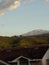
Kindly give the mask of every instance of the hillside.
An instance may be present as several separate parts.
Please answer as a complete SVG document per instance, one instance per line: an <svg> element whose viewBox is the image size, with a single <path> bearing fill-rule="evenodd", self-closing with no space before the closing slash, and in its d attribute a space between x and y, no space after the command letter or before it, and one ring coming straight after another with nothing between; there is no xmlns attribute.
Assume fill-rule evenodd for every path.
<svg viewBox="0 0 49 65"><path fill-rule="evenodd" d="M38 45L36 44L49 44L49 36L48 35L44 36L46 35L43 35L39 36L18 36L20 37L16 36L8 37L3 36L5 37L1 36L0 37L0 48L5 48L18 47L24 47L33 46L34 44Z"/></svg>

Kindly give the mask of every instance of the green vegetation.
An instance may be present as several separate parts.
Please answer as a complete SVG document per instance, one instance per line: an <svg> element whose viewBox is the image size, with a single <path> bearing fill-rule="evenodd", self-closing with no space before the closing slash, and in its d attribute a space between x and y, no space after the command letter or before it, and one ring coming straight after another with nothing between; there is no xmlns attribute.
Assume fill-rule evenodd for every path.
<svg viewBox="0 0 49 65"><path fill-rule="evenodd" d="M34 44L49 44L49 36L30 36L22 37L24 36L17 37L19 36L6 37L0 36L0 48L7 48L20 46L21 47L28 46L32 46Z"/></svg>

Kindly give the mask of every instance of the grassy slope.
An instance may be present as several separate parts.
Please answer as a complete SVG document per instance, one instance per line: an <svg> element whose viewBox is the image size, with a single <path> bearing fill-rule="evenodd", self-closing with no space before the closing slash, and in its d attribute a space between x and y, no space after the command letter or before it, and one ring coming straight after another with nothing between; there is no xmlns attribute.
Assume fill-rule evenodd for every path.
<svg viewBox="0 0 49 65"><path fill-rule="evenodd" d="M20 36L21 37L16 36L10 37L6 37L0 36L0 48L7 48L20 46L21 47L28 46L32 46L34 44L49 44L49 36L33 36L29 37L31 36L26 37Z"/></svg>

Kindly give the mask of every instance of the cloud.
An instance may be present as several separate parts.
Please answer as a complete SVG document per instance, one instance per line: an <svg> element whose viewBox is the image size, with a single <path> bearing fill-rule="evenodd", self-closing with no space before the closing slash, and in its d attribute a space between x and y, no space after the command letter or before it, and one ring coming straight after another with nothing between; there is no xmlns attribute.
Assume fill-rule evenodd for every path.
<svg viewBox="0 0 49 65"><path fill-rule="evenodd" d="M28 2L32 2L32 0L0 0L0 15L4 15L5 12L15 9L20 6L20 1L22 5L22 3L25 4Z"/></svg>
<svg viewBox="0 0 49 65"><path fill-rule="evenodd" d="M48 3L49 1L49 0L46 0L44 1Z"/></svg>
<svg viewBox="0 0 49 65"><path fill-rule="evenodd" d="M2 0L0 3L0 15L2 15L7 11L9 11L17 8L18 6L19 8L20 2L17 0Z"/></svg>
<svg viewBox="0 0 49 65"><path fill-rule="evenodd" d="M22 4L26 4L28 2L32 2L37 0L0 0L0 15L3 15L5 12L15 9L20 6L20 2ZM49 0L44 0L47 4L49 1Z"/></svg>

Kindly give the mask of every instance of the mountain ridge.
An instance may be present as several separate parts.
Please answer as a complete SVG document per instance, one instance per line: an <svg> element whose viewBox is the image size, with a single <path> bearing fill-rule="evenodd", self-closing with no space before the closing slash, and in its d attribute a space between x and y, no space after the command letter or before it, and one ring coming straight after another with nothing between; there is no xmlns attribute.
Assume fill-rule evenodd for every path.
<svg viewBox="0 0 49 65"><path fill-rule="evenodd" d="M49 34L49 31L48 30L36 29L37 30L33 30L29 32L22 34L22 36L34 36L46 34Z"/></svg>

